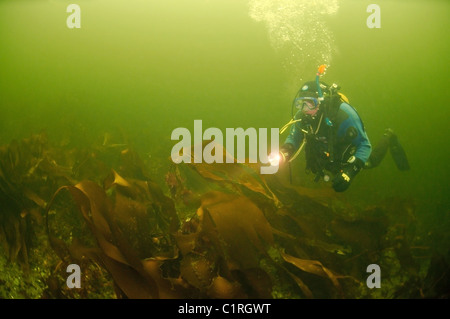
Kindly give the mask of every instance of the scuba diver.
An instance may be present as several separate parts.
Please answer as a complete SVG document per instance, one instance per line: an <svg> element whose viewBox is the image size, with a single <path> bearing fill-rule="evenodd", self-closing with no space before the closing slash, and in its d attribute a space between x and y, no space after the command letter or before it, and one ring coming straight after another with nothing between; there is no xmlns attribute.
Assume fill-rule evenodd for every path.
<svg viewBox="0 0 450 319"><path fill-rule="evenodd" d="M320 76L324 74L326 66L321 64L316 75L316 81L310 81L303 84L293 101L292 108L295 106L298 110L291 120L280 131L280 135L291 125L290 132L280 150L277 160L280 165L294 160L301 150L305 147L306 169L316 175L315 181L319 181L322 177L326 182L330 180L330 173L334 176L332 180L332 186L336 192L343 192L348 189L357 174L363 169L373 168L379 165L389 149L392 156L399 170L409 170L409 164L405 153L392 129L386 129L384 135L375 148L373 149L366 132L363 122L357 112L349 103L348 99L338 91L340 87L335 84L329 85L319 80Z"/></svg>

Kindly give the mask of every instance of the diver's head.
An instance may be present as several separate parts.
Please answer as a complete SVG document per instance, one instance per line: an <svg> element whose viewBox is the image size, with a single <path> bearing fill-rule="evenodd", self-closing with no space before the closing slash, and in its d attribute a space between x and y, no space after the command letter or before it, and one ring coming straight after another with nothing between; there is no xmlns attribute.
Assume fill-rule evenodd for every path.
<svg viewBox="0 0 450 319"><path fill-rule="evenodd" d="M296 108L300 110L303 114L311 117L315 117L320 108L320 103L319 94L316 82L311 81L303 84L303 85L295 99L295 104Z"/></svg>

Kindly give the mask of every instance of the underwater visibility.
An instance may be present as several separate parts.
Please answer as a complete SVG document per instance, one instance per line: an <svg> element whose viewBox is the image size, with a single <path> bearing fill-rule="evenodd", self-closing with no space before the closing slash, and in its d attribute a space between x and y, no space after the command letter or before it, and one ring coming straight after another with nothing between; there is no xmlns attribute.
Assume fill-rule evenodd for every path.
<svg viewBox="0 0 450 319"><path fill-rule="evenodd" d="M450 297L450 226L448 124L450 45L448 39L450 2L437 0L424 1L288 0L102 0L88 1L42 0L26 1L0 0L0 299L446 299ZM260 311L269 311L268 304L254 304ZM181 312L192 312L187 303ZM236 311L231 302L226 311Z"/></svg>

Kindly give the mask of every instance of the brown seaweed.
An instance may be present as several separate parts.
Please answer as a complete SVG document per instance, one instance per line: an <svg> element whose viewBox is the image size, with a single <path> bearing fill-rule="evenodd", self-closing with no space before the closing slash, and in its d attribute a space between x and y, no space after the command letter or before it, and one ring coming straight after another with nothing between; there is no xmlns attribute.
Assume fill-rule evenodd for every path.
<svg viewBox="0 0 450 319"><path fill-rule="evenodd" d="M39 230L44 215L46 232L51 246L59 261L49 262L52 274L48 279L48 298L89 297L90 285L77 295L67 290L57 277L68 263L78 263L87 269L86 281L100 275L114 284L117 298L268 298L286 296L297 298L351 298L362 295L359 288L367 275L365 269L369 263L386 263L399 272L385 274L392 277L401 272L409 277L408 288L420 291L423 298L434 289L424 289L413 244L416 221L413 204L408 200L391 199L364 209L356 209L333 193L306 189L283 184L276 176L261 176L257 165L196 163L172 165L166 175L169 195L155 182L137 152L126 143L112 144L105 138L103 145L83 148L61 149L49 147L44 135L38 135L14 142L0 148L0 199L2 206L0 217L0 240L11 261L18 261L26 265L29 257L28 247L33 238L33 229ZM392 296L406 296L405 290L393 287ZM80 218L80 224L73 223L74 215ZM62 221L66 222L70 230L65 232Z"/></svg>

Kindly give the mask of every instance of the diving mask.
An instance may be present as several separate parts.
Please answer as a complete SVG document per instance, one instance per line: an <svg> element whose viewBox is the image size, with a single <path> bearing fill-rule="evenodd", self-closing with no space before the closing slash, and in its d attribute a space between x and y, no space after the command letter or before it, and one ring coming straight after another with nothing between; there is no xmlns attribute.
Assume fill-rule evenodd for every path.
<svg viewBox="0 0 450 319"><path fill-rule="evenodd" d="M303 113L307 115L314 116L317 112L319 108L320 107L318 107L320 103L317 98L311 97L301 97L296 99L295 104L296 108L302 111L302 113Z"/></svg>

